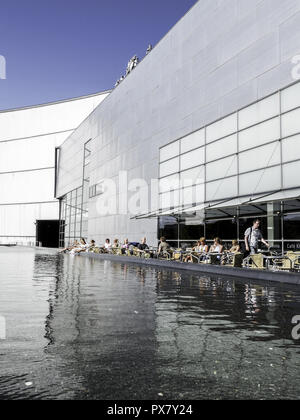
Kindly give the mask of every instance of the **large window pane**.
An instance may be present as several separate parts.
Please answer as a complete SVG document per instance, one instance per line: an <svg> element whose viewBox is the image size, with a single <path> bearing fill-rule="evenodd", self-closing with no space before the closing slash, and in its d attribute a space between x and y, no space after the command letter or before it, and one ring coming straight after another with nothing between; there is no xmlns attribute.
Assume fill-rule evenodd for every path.
<svg viewBox="0 0 300 420"><path fill-rule="evenodd" d="M233 115L227 117L207 127L207 143L208 143L221 138L229 135L233 133L237 132L237 114L233 114Z"/></svg>
<svg viewBox="0 0 300 420"><path fill-rule="evenodd" d="M288 162L293 160L300 159L300 135L296 135L298 136L291 137L283 140L282 142L283 162Z"/></svg>
<svg viewBox="0 0 300 420"><path fill-rule="evenodd" d="M179 172L179 157L176 158L161 164L160 167L160 177L163 177Z"/></svg>
<svg viewBox="0 0 300 420"><path fill-rule="evenodd" d="M280 166L272 168L269 168L265 170L260 170L255 172L244 174L239 177L240 187L240 195L248 195L267 192L272 191L281 190L281 170Z"/></svg>
<svg viewBox="0 0 300 420"><path fill-rule="evenodd" d="M292 213L284 216L284 239L287 240L300 240L300 212L298 213Z"/></svg>
<svg viewBox="0 0 300 420"><path fill-rule="evenodd" d="M266 122L250 128L240 132L239 135L239 150L241 151L262 145L277 139L280 139L280 117L273 119Z"/></svg>
<svg viewBox="0 0 300 420"><path fill-rule="evenodd" d="M205 158L205 152L204 148L199 148L201 149L198 149L188 153L181 156L181 163L180 163L182 171L188 169L204 164Z"/></svg>
<svg viewBox="0 0 300 420"><path fill-rule="evenodd" d="M233 177L231 178L225 179L213 182L208 183L206 186L206 200L209 201L214 201L218 200L237 196L237 177Z"/></svg>
<svg viewBox="0 0 300 420"><path fill-rule="evenodd" d="M283 165L283 184L284 188L298 187L299 185L300 162L300 161L296 161L298 162L294 162Z"/></svg>
<svg viewBox="0 0 300 420"><path fill-rule="evenodd" d="M173 240L177 240L178 238L178 224L176 218L172 217L160 217L158 223L158 234L159 238L163 236L166 237L167 241Z"/></svg>
<svg viewBox="0 0 300 420"><path fill-rule="evenodd" d="M280 113L280 97L278 93L242 110L239 113L239 129L243 129L261 122L270 118L274 117Z"/></svg>
<svg viewBox="0 0 300 420"><path fill-rule="evenodd" d="M275 165L280 164L280 154L281 152L280 147L280 143L276 142L265 146L250 150L251 151L244 152L239 155L239 169L240 173L254 170L266 167Z"/></svg>
<svg viewBox="0 0 300 420"><path fill-rule="evenodd" d="M186 183L197 184L204 183L205 179L204 180L205 172L205 168L204 166L200 166L187 171L181 172L181 182L183 186Z"/></svg>
<svg viewBox="0 0 300 420"><path fill-rule="evenodd" d="M204 224L195 218L196 219L187 219L183 221L180 222L180 235L179 233L180 240L185 241L197 241L202 237L204 236Z"/></svg>
<svg viewBox="0 0 300 420"><path fill-rule="evenodd" d="M300 109L297 109L297 110L290 112L286 114L282 115L282 129L283 137L287 137L295 134L299 134L300 132Z"/></svg>
<svg viewBox="0 0 300 420"><path fill-rule="evenodd" d="M202 129L182 139L181 140L181 153L184 153L190 151L199 147L204 146L205 142L205 131L206 130Z"/></svg>
<svg viewBox="0 0 300 420"><path fill-rule="evenodd" d="M180 142L178 141L175 142L170 144L160 149L160 161L162 162L166 160L170 159L179 155L179 150Z"/></svg>
<svg viewBox="0 0 300 420"><path fill-rule="evenodd" d="M237 174L237 156L235 155L236 156L231 156L227 158L216 161L207 165L206 174L206 179L207 181L211 181L217 179L219 179Z"/></svg>
<svg viewBox="0 0 300 420"><path fill-rule="evenodd" d="M180 183L179 174L177 174L161 179L159 183L159 189L161 193L163 192L167 192L173 190L179 189L180 187Z"/></svg>
<svg viewBox="0 0 300 420"><path fill-rule="evenodd" d="M206 236L208 240L212 240L217 237L221 238L223 240L232 240L237 239L237 226L236 219L232 219L228 220L222 220L216 221L214 220L210 221L206 221Z"/></svg>
<svg viewBox="0 0 300 420"><path fill-rule="evenodd" d="M231 136L214 143L207 146L206 156L207 162L222 158L236 153L237 151L237 134L235 134Z"/></svg>
<svg viewBox="0 0 300 420"><path fill-rule="evenodd" d="M300 83L298 83L282 91L282 111L285 112L300 106Z"/></svg>
<svg viewBox="0 0 300 420"><path fill-rule="evenodd" d="M161 194L160 197L160 208L163 209L170 209L177 208L180 204L180 192L178 189L177 191L173 191Z"/></svg>

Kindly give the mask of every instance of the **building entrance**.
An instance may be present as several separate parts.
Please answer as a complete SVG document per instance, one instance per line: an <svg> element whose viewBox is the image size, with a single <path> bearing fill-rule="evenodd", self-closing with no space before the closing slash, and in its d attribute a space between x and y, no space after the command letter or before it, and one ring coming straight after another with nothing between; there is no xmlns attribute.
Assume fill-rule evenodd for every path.
<svg viewBox="0 0 300 420"><path fill-rule="evenodd" d="M36 245L39 245L43 247L56 248L58 248L59 244L59 220L37 220L36 223Z"/></svg>

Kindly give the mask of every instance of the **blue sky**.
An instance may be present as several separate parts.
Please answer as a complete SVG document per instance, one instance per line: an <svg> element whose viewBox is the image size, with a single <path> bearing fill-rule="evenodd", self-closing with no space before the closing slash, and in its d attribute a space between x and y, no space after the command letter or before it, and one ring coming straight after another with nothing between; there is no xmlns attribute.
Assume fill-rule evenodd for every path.
<svg viewBox="0 0 300 420"><path fill-rule="evenodd" d="M11 0L0 4L0 54L6 58L7 66L7 80L0 80L0 110L43 103L97 92L110 89L125 70L128 60L135 54L143 57L149 43L156 44L179 19L195 4L197 0Z"/></svg>

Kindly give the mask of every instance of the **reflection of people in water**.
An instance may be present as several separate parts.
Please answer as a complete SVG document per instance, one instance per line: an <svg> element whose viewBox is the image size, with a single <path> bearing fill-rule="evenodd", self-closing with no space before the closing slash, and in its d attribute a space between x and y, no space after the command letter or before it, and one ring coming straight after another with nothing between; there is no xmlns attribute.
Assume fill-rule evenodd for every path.
<svg viewBox="0 0 300 420"><path fill-rule="evenodd" d="M138 267L137 270L137 276L140 281L144 284L146 279L146 270L144 268L140 267Z"/></svg>

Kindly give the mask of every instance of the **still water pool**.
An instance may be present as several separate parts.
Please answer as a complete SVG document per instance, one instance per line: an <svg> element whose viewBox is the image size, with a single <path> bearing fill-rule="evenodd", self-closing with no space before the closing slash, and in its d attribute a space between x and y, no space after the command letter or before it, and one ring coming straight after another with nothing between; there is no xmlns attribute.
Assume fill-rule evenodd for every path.
<svg viewBox="0 0 300 420"><path fill-rule="evenodd" d="M168 271L58 254L54 251L0 248L0 319L6 320L6 339L0 341L0 399L7 399L167 399L300 399L300 342L292 339L292 318L300 313L300 288L273 284L262 285L242 280Z"/></svg>

